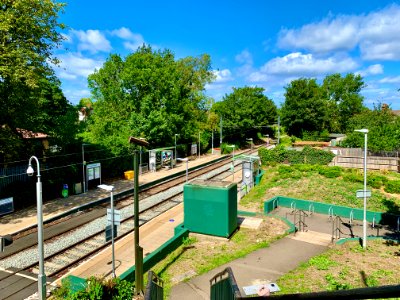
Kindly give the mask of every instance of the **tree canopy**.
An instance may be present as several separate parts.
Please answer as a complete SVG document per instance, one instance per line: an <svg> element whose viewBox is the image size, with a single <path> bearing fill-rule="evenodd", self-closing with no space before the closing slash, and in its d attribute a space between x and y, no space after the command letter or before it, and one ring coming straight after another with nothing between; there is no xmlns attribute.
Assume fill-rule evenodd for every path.
<svg viewBox="0 0 400 300"><path fill-rule="evenodd" d="M179 133L181 141L192 141L197 135L200 123L205 120L205 107L206 97L203 92L205 84L210 82L213 77L210 67L210 57L206 55L195 57L187 57L176 61L172 52L168 50L153 51L150 46L143 45L135 52L127 56L125 60L118 55L114 54L109 57L102 67L89 77L89 86L91 90L94 102L94 109L89 119L85 140L102 144L116 153L126 150L129 136L145 137L153 147L172 145L175 132Z"/></svg>
<svg viewBox="0 0 400 300"><path fill-rule="evenodd" d="M212 110L220 116L223 120L223 128L224 136L229 140L237 140L239 137L243 139L255 135L257 127L271 125L276 122L277 112L277 108L273 101L263 94L264 89L260 87L245 87L241 88L233 88L233 92L224 96L223 100L214 104Z"/></svg>
<svg viewBox="0 0 400 300"><path fill-rule="evenodd" d="M344 76L338 74L334 74L326 76L321 85L317 83L317 79L301 78L293 81L286 87L285 100L281 110L282 118L282 123L286 128L289 134L302 138L305 133L327 131L331 132L342 133L346 132L350 118L358 114L364 110L363 102L363 98L360 94L361 90L365 85L361 76L350 73Z"/></svg>
<svg viewBox="0 0 400 300"><path fill-rule="evenodd" d="M63 38L59 30L64 28L64 25L58 22L58 14L62 11L64 4L54 2L50 0L3 0L0 4L0 105L0 159L5 160L24 158L28 150L26 141L22 140L21 129L36 132L44 132L59 141L70 142L73 129L76 121L76 115L71 106L62 93L59 80L54 76L52 65L58 62L53 55L54 49L58 47Z"/></svg>

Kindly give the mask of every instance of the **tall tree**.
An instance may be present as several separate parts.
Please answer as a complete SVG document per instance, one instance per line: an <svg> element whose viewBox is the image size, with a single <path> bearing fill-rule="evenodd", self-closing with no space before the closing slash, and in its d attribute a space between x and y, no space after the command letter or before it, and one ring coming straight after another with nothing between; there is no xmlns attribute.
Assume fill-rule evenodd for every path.
<svg viewBox="0 0 400 300"><path fill-rule="evenodd" d="M154 146L173 145L174 133L179 133L181 141L190 141L198 134L199 122L205 118L205 102L206 98L203 92L205 84L211 81L213 77L210 67L210 59L208 55L197 57L188 57L176 61L172 52L168 50L154 51L148 46L144 45L135 52L127 56L124 61L119 55L111 55L100 70L89 76L89 83L95 103L93 112L89 118L88 129L85 138L90 141L95 141L109 148L115 153L126 150L128 136L133 135L146 138Z"/></svg>
<svg viewBox="0 0 400 300"><path fill-rule="evenodd" d="M282 125L285 126L289 135L293 135L298 137L302 137L304 132L321 132L326 126L327 119L326 106L326 102L322 96L320 87L317 83L315 79L300 78L302 79L293 80L289 85L284 88L286 89L285 96L285 101L281 109L282 121Z"/></svg>
<svg viewBox="0 0 400 300"><path fill-rule="evenodd" d="M241 88L233 88L233 92L224 96L223 100L214 104L213 109L219 116L223 118L224 130L224 135L229 141L229 138L234 139L247 137L256 133L255 127L270 125L275 122L277 114L277 108L273 101L263 94L264 89L260 87L245 87Z"/></svg>
<svg viewBox="0 0 400 300"><path fill-rule="evenodd" d="M40 91L45 81L52 81L53 71L50 64L57 63L57 59L53 56L53 51L61 42L63 38L59 30L64 28L64 25L58 22L58 14L62 11L64 4L54 2L50 0L2 0L0 4L0 108L0 149L5 149L0 155L4 158L11 159L19 157L20 153L25 153L25 151L19 151L19 147L23 147L23 142L19 136L17 128L23 128L29 130L35 130L34 126L40 127L41 117L37 115L40 99L43 99Z"/></svg>
<svg viewBox="0 0 400 300"><path fill-rule="evenodd" d="M350 73L343 77L337 73L325 77L322 86L323 92L328 101L328 110L330 119L329 128L331 132L345 132L350 118L355 115L360 113L363 109L363 96L359 94L361 90L365 85L361 76Z"/></svg>

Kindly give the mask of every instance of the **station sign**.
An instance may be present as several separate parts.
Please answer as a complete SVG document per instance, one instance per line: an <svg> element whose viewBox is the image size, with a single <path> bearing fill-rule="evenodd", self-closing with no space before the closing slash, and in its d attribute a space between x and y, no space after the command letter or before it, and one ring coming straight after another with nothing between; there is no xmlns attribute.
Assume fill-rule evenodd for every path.
<svg viewBox="0 0 400 300"><path fill-rule="evenodd" d="M121 214L120 210L114 210L114 225L118 225L119 227L121 220ZM108 208L107 211L107 225L111 225L112 223L112 214L111 209Z"/></svg>
<svg viewBox="0 0 400 300"><path fill-rule="evenodd" d="M356 197L359 198L364 198L364 193L366 198L370 198L371 196L371 190L357 190L356 193Z"/></svg>

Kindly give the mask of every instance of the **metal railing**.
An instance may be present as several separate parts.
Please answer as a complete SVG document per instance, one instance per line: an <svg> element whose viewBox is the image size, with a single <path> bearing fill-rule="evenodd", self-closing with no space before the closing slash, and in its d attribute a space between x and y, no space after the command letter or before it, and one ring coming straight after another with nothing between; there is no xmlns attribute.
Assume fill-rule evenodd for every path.
<svg viewBox="0 0 400 300"><path fill-rule="evenodd" d="M306 217L308 217L308 214L303 210L296 210L294 213L294 224L297 229L296 231L306 231L306 229L308 226L305 221Z"/></svg>
<svg viewBox="0 0 400 300"><path fill-rule="evenodd" d="M228 267L221 272L215 275L210 281L210 300L216 300L241 299L241 295L232 271L230 267Z"/></svg>
<svg viewBox="0 0 400 300"><path fill-rule="evenodd" d="M148 281L145 292L144 299L147 300L163 300L163 282L153 271L149 271L148 274Z"/></svg>

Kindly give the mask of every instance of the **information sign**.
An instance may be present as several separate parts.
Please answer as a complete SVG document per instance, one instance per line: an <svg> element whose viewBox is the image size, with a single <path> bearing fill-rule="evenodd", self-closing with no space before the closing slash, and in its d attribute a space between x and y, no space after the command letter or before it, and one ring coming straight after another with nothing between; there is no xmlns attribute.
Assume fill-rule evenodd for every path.
<svg viewBox="0 0 400 300"><path fill-rule="evenodd" d="M359 198L364 198L364 191L365 193L366 198L370 198L371 196L371 190L365 190L367 191L361 190L357 190L356 193L356 197Z"/></svg>
<svg viewBox="0 0 400 300"><path fill-rule="evenodd" d="M121 219L121 214L120 210L114 210L114 224L116 225L120 225ZM107 225L111 225L112 221L112 216L111 209L108 208L107 211Z"/></svg>

